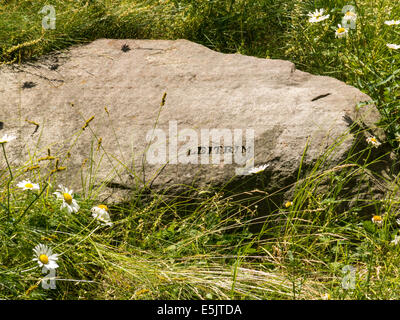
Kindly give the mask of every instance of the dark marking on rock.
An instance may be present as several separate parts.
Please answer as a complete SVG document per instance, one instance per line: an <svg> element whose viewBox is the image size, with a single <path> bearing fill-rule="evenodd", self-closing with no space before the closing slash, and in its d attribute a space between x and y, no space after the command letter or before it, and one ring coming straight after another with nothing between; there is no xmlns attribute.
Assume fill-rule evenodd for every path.
<svg viewBox="0 0 400 320"><path fill-rule="evenodd" d="M355 122L349 115L345 114L343 117L343 119L346 123L350 129L350 133L355 134L357 134L363 132L369 132L371 136L374 133L361 122L357 121Z"/></svg>
<svg viewBox="0 0 400 320"><path fill-rule="evenodd" d="M350 116L346 115L343 116L344 121L349 125L347 126L352 126L354 122L351 118Z"/></svg>
<svg viewBox="0 0 400 320"><path fill-rule="evenodd" d="M34 131L31 135L33 136L38 130L39 126L36 126Z"/></svg>
<svg viewBox="0 0 400 320"><path fill-rule="evenodd" d="M4 123L0 121L0 130L2 130L4 126Z"/></svg>
<svg viewBox="0 0 400 320"><path fill-rule="evenodd" d="M59 65L57 64L52 64L49 68L49 69L54 71L54 70L58 69Z"/></svg>
<svg viewBox="0 0 400 320"><path fill-rule="evenodd" d="M29 81L25 82L24 82L22 86L22 89L27 89L35 87L37 84L33 82Z"/></svg>
<svg viewBox="0 0 400 320"><path fill-rule="evenodd" d="M114 182L110 182L106 183L106 185L108 188L117 189L128 190L132 190L133 188L123 184Z"/></svg>
<svg viewBox="0 0 400 320"><path fill-rule="evenodd" d="M134 49L143 50L152 50L165 51L166 49L149 48L145 47L138 47Z"/></svg>
<svg viewBox="0 0 400 320"><path fill-rule="evenodd" d="M330 95L332 93L328 93L326 94L320 95L312 99L311 101L315 101L323 98Z"/></svg>
<svg viewBox="0 0 400 320"><path fill-rule="evenodd" d="M34 73L17 66L13 66L13 69L17 70L17 72L23 72L48 81L64 82L64 80L56 79L51 79L44 76L43 75ZM27 88L31 88L37 85L36 83L29 81L30 82L25 82L22 87L23 89Z"/></svg>
<svg viewBox="0 0 400 320"><path fill-rule="evenodd" d="M130 45L124 44L123 46L122 44L121 51L126 52L130 51L131 50L129 46Z"/></svg>

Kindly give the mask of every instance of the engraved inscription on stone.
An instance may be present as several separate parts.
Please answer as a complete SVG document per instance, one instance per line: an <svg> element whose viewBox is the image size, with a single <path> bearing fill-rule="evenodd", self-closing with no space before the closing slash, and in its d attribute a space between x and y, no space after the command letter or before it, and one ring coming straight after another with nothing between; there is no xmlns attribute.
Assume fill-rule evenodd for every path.
<svg viewBox="0 0 400 320"><path fill-rule="evenodd" d="M250 152L251 147L249 146L211 146L207 147L203 146L199 146L199 147L193 149L189 149L187 153L187 155L196 154L233 154L241 152L242 154Z"/></svg>

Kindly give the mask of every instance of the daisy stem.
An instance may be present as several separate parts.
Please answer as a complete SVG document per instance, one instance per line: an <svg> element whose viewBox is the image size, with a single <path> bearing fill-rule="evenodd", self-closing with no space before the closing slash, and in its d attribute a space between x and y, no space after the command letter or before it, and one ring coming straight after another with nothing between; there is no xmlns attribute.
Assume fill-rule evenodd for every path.
<svg viewBox="0 0 400 320"><path fill-rule="evenodd" d="M13 179L13 176L12 171L7 158L4 143L1 144L7 166L10 173L10 178L7 183L7 217L9 220L10 216L10 185Z"/></svg>
<svg viewBox="0 0 400 320"><path fill-rule="evenodd" d="M31 202L24 211L18 218L15 222L14 225L15 226L23 217L27 212L32 205L37 201L46 189L48 185L48 183L46 183L41 192L37 195L34 196L37 197L33 200Z"/></svg>

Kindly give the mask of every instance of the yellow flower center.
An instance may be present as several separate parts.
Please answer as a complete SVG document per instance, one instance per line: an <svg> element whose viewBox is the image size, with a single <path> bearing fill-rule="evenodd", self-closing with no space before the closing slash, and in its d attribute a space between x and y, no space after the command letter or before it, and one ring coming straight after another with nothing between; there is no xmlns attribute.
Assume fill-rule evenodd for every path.
<svg viewBox="0 0 400 320"><path fill-rule="evenodd" d="M25 187L31 189L33 188L33 185L31 183L27 183L26 185L25 183Z"/></svg>
<svg viewBox="0 0 400 320"><path fill-rule="evenodd" d="M376 215L374 216L373 217L373 221L376 222L382 222L382 217L377 215Z"/></svg>
<svg viewBox="0 0 400 320"><path fill-rule="evenodd" d="M285 207L287 208L291 206L292 204L292 202L288 201L285 203Z"/></svg>
<svg viewBox="0 0 400 320"><path fill-rule="evenodd" d="M106 211L108 211L108 207L106 205L100 204L102 205L98 205L98 208L102 209Z"/></svg>
<svg viewBox="0 0 400 320"><path fill-rule="evenodd" d="M347 11L345 15L348 16L353 16L356 14L350 11L348 11L348 13Z"/></svg>
<svg viewBox="0 0 400 320"><path fill-rule="evenodd" d="M378 141L374 138L370 138L370 141L372 142L376 142Z"/></svg>
<svg viewBox="0 0 400 320"><path fill-rule="evenodd" d="M49 260L47 256L48 255L42 254L39 256L39 260L44 264L48 264L49 262Z"/></svg>
<svg viewBox="0 0 400 320"><path fill-rule="evenodd" d="M343 28L340 28L336 31L339 33L344 33L345 32L345 28L341 27Z"/></svg>
<svg viewBox="0 0 400 320"><path fill-rule="evenodd" d="M67 204L71 205L72 203L72 196L68 193L63 193L63 196L66 203L67 201Z"/></svg>

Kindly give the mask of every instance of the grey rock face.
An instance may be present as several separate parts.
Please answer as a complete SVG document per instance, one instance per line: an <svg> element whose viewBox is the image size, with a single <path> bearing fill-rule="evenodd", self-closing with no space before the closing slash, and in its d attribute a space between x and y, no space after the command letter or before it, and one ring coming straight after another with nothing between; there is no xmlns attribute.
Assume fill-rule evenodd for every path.
<svg viewBox="0 0 400 320"><path fill-rule="evenodd" d="M199 186L225 183L232 180L245 181L249 176L237 176L235 169L244 167L243 157L254 155L254 166L269 164L264 173L270 177L269 186L275 190L294 180L306 146L307 150L303 163L311 165L335 141L342 139L329 159L333 167L345 159L357 136L349 132L349 122L358 122L381 140L383 136L374 125L379 119L379 113L373 105L359 105L371 99L355 88L333 78L313 75L298 70L288 61L263 59L235 54L217 53L203 46L184 40L171 41L157 40L117 40L101 39L86 45L73 47L68 51L28 64L0 68L0 120L3 124L0 134L15 134L18 138L6 147L14 167L22 167L21 175L32 175L37 169L24 174L22 170L39 164L43 175L56 167L55 160L39 160L49 154L59 159L57 166L67 168L56 173L58 181L77 190L88 188L89 181L97 186L107 180L111 187L130 188L144 183L157 190L178 184ZM201 129L226 129L218 132L231 137L232 141L214 138L213 144L206 139L200 140ZM155 145L145 137L158 136L158 146L166 148L165 158L155 151ZM246 130L254 130L254 145L246 145ZM204 162L184 164L181 160L190 155ZM211 162L214 154L229 157L233 160ZM177 133L176 149L183 158L177 159L174 144L174 125ZM163 94L167 93L164 106L160 107ZM196 133L198 140L189 141ZM166 144L162 142L164 132ZM357 139L365 140L367 135Z"/></svg>

